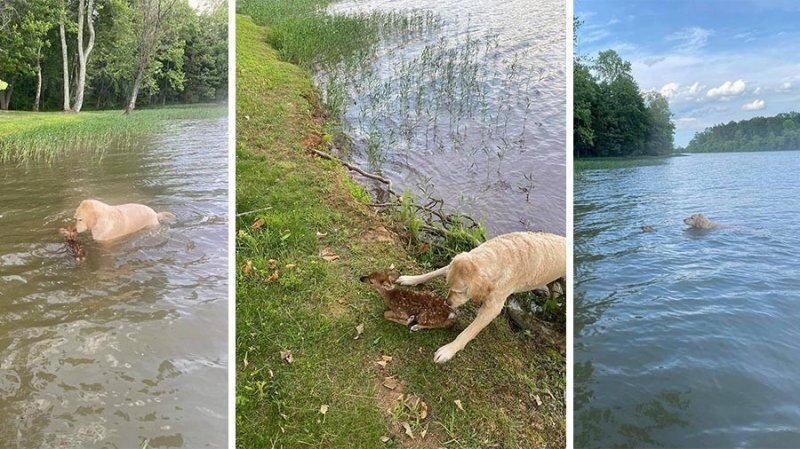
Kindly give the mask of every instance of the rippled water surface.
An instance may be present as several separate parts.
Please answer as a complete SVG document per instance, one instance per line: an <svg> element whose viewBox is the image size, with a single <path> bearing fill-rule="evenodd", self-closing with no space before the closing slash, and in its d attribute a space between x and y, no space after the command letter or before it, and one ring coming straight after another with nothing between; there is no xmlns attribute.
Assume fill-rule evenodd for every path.
<svg viewBox="0 0 800 449"><path fill-rule="evenodd" d="M565 4L564 0L522 1L485 0L419 1L358 0L333 3L331 10L335 13L374 11L404 12L433 15L438 25L420 34L381 42L375 59L364 66L331 73L318 73L315 79L329 98L333 87L342 85L347 93L344 112L345 132L352 137L356 161L391 178L399 191L406 187L423 198L429 196L443 199L448 210L466 213L486 224L490 234L531 229L565 234L565 92Z"/></svg>
<svg viewBox="0 0 800 449"><path fill-rule="evenodd" d="M52 162L0 167L0 442L2 447L82 448L138 448L146 438L152 447L225 447L227 436L227 178L226 119L172 122L166 131L131 144L108 148L102 156L79 150ZM56 229L73 224L72 216L80 200L93 197L112 204L138 202L176 214L178 223L155 230L146 230L113 245L91 243L89 234L81 235L89 256L79 264L63 251L63 241Z"/></svg>
<svg viewBox="0 0 800 449"><path fill-rule="evenodd" d="M710 154L673 158L663 165L577 172L575 179L575 276L576 284L575 373L575 401L576 447L797 447L800 442L800 280L800 200L800 152L767 152L763 153ZM705 232L688 231L681 218L700 211L722 226ZM652 225L656 232L642 233L642 225Z"/></svg>

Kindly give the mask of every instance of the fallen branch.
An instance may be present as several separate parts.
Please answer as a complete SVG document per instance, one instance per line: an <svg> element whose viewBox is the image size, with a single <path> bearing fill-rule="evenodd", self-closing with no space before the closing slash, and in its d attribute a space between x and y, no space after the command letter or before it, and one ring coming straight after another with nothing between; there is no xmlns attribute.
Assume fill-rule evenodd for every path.
<svg viewBox="0 0 800 449"><path fill-rule="evenodd" d="M356 166L325 152L311 148L310 150L316 155L325 159L337 162L349 169L349 170L354 171L367 178L375 180L387 185L386 191L397 198L402 196L392 189L392 184L391 180L382 176L368 172Z"/></svg>
<svg viewBox="0 0 800 449"><path fill-rule="evenodd" d="M272 209L272 206L268 206L268 207L263 208L249 211L236 214L236 217L239 217L255 213L263 211Z"/></svg>

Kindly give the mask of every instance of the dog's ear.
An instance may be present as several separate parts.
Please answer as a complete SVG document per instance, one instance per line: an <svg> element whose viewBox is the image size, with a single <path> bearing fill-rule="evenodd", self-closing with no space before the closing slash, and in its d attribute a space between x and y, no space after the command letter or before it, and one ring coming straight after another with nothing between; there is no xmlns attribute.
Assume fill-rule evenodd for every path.
<svg viewBox="0 0 800 449"><path fill-rule="evenodd" d="M450 265L451 269L448 274L448 278L463 280L467 287L470 299L474 302L481 302L488 297L491 291L491 281L484 276L480 274L477 266L466 253L461 253L453 258Z"/></svg>
<svg viewBox="0 0 800 449"><path fill-rule="evenodd" d="M97 212L95 206L93 202L88 200L83 200L80 204L77 209L75 214L75 218L82 220L85 226L89 229L93 228L96 224L97 218Z"/></svg>
<svg viewBox="0 0 800 449"><path fill-rule="evenodd" d="M391 270L387 272L388 278L391 283L394 283L400 276L400 272L397 270Z"/></svg>

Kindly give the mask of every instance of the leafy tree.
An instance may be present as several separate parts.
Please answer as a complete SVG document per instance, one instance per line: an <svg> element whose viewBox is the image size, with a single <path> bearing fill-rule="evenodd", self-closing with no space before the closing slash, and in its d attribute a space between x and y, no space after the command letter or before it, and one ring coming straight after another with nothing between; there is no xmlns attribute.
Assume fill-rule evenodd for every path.
<svg viewBox="0 0 800 449"><path fill-rule="evenodd" d="M726 152L749 151L787 151L800 150L800 113L794 112L789 112L770 117L756 117L751 119L736 122L732 121L725 124L720 124L707 128L693 137L686 149L689 152Z"/></svg>

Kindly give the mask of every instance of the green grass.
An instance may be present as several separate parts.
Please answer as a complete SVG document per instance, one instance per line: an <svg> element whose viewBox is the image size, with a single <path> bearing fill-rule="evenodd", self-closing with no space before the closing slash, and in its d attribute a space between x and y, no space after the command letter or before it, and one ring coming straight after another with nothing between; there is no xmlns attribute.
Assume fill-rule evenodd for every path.
<svg viewBox="0 0 800 449"><path fill-rule="evenodd" d="M12 111L0 112L0 162L19 161L43 158L51 158L62 152L78 148L97 150L104 148L112 141L127 140L135 140L138 136L160 130L169 120L180 119L217 118L226 116L228 107L219 105L193 105L187 106L137 110L126 116L120 111L87 111L76 114L57 112L26 112Z"/></svg>
<svg viewBox="0 0 800 449"><path fill-rule="evenodd" d="M325 124L319 114L318 96L307 71L279 59L280 53L266 45L269 32L242 15L237 18L237 213L237 256L236 341L237 397L237 448L293 448L297 447L350 448L419 447L477 448L497 444L501 447L565 447L565 361L555 348L537 346L534 341L514 332L502 317L494 322L450 362L441 366L432 362L434 350L452 340L474 315L474 309L463 311L453 329L415 333L382 319L383 305L376 293L358 281L359 276L393 264L406 273L422 271L400 240L375 238L392 226L363 204L363 190L355 187L342 167L313 157L304 149L310 135L322 135ZM428 405L428 416L422 420L419 410L391 401L392 394L380 384L391 374L403 383L404 394L415 394ZM329 263L318 255L327 246L341 258ZM405 437L398 420L408 420L417 439ZM384 355L394 357L384 370L375 363ZM293 363L281 359L281 350L293 353ZM420 443L420 430L428 429L428 437ZM363 325L363 333L356 339L358 325ZM319 413L322 405L329 406L326 414Z"/></svg>
<svg viewBox="0 0 800 449"><path fill-rule="evenodd" d="M242 0L237 3L237 9L239 13L250 16L254 22L268 28L264 35L268 44L278 51L282 60L294 63L308 68L315 64L331 67L340 62L352 62L368 55L380 38L392 33L406 33L418 31L426 24L434 20L432 16L423 14L412 15L397 13L378 12L330 15L325 12L331 0Z"/></svg>
<svg viewBox="0 0 800 449"><path fill-rule="evenodd" d="M643 156L641 157L618 157L578 158L574 159L574 171L601 169L605 169L626 168L642 166L661 165L667 163L671 156Z"/></svg>

